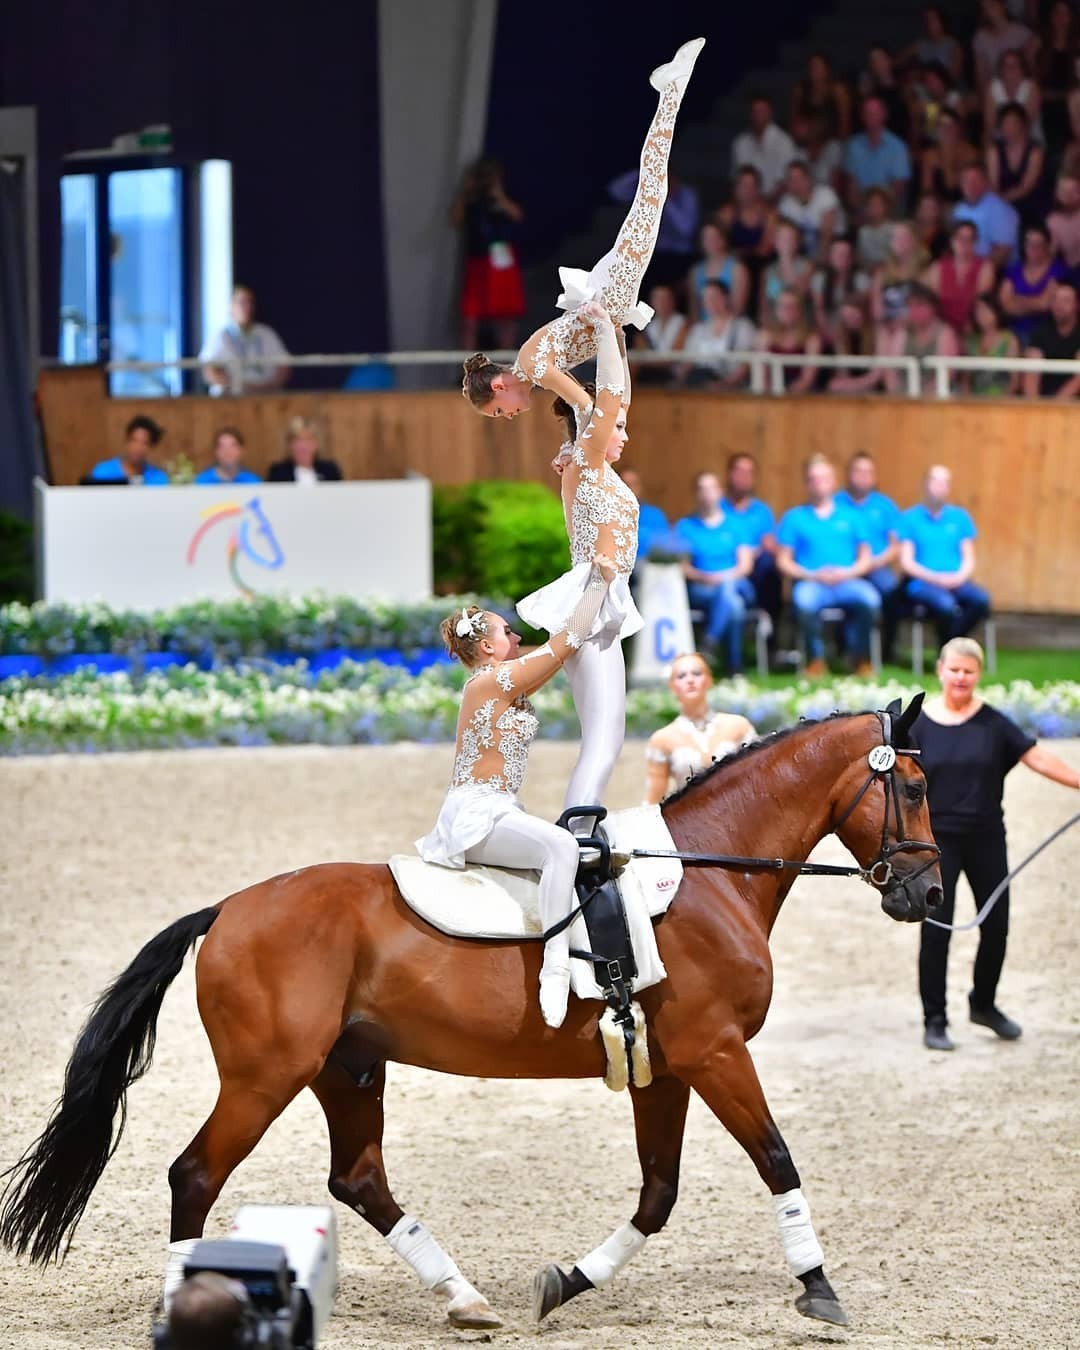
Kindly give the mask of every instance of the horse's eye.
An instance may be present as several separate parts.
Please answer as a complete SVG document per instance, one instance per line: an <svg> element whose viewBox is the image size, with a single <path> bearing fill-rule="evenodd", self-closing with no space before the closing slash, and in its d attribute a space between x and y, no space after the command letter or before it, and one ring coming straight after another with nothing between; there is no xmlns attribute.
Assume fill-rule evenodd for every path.
<svg viewBox="0 0 1080 1350"><path fill-rule="evenodd" d="M905 795L908 801L917 804L922 802L925 796L925 786L921 783L911 782L905 784Z"/></svg>

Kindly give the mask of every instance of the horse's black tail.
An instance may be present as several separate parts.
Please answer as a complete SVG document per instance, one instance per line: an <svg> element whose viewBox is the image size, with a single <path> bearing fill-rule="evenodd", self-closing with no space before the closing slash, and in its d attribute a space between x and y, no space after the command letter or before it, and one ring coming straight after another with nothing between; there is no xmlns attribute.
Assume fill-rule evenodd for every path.
<svg viewBox="0 0 1080 1350"><path fill-rule="evenodd" d="M42 1133L6 1174L7 1182L0 1205L0 1242L20 1255L29 1252L32 1262L44 1263L66 1251L96 1184L121 1139L126 1121L126 1091L149 1068L155 1044L157 1019L164 995L197 938L206 934L220 911L214 906L182 918L153 938L98 1000L78 1038L66 1071L63 1093Z"/></svg>

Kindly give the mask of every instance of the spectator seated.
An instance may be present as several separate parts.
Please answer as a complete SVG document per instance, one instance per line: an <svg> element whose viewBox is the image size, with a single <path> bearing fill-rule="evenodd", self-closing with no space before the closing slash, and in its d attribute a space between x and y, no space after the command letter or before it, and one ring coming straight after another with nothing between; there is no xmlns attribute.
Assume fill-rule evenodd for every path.
<svg viewBox="0 0 1080 1350"><path fill-rule="evenodd" d="M729 674L739 673L742 668L742 639L747 607L754 604L755 596L749 578L753 563L753 549L746 543L738 522L722 509L719 478L708 470L699 474L695 483L698 512L677 521L675 532L687 555L684 565L690 604L705 612L704 647L711 653L725 653Z"/></svg>
<svg viewBox="0 0 1080 1350"><path fill-rule="evenodd" d="M930 468L925 476L922 501L905 512L901 519L901 568L907 576L906 599L913 605L923 605L932 615L936 626L939 647L952 638L966 635L990 610L990 600L986 592L971 580L975 567L975 525L967 510L949 503L952 475L946 467L938 465Z"/></svg>
<svg viewBox="0 0 1080 1350"><path fill-rule="evenodd" d="M871 636L880 619L881 597L865 576L872 558L862 519L835 499L835 473L831 464L821 455L809 460L805 472L807 502L786 512L777 531L779 569L793 579L792 599L796 620L807 653L806 675L819 676L826 672L822 624L827 611L842 611L844 628L843 648L858 674L870 674Z"/></svg>

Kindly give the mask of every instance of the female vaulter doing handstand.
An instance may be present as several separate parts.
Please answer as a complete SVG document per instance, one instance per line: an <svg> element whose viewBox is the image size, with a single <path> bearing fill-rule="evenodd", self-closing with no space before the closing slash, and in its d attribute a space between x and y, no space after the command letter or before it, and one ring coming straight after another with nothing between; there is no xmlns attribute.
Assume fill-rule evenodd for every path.
<svg viewBox="0 0 1080 1350"><path fill-rule="evenodd" d="M483 354L474 355L464 364L463 395L485 416L512 418L528 409L534 384L554 392L578 411L580 431L592 408L583 388L567 371L597 356L597 322L580 308L586 301L597 300L618 327L629 323L643 329L653 315L650 307L637 301L641 283L654 251L668 185L668 162L677 114L704 38L683 44L672 61L653 71L649 82L660 93L659 103L642 148L638 185L633 202L612 249L588 272L560 267L563 288L556 305L567 312L534 333L520 349L511 367L493 363ZM629 380L626 376L624 402L629 402Z"/></svg>

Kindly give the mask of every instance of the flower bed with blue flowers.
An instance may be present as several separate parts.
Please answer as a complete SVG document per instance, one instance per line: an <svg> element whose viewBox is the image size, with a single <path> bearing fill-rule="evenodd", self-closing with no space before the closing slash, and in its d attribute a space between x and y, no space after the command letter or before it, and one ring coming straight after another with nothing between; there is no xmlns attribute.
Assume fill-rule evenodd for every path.
<svg viewBox="0 0 1080 1350"><path fill-rule="evenodd" d="M134 674L128 671L99 672L90 667L57 676L12 677L0 684L0 754L9 755L219 746L312 743L334 745L450 741L454 736L464 670L454 665L432 665L413 674L406 665L343 660L331 669L303 659L290 666L257 659L207 671L192 663ZM763 689L741 678L716 685L710 697L716 707L745 714L762 733L793 723L800 717L819 718L835 710L852 711L884 707L893 697L909 698L917 686L899 681L876 684L849 678L823 683L800 682L782 689ZM984 687L984 696L1035 736L1080 736L1080 683L1060 682L1037 689L1026 681ZM545 738L577 738L579 731L568 685L561 676L533 696ZM627 735L646 737L677 710L667 688L631 689L627 709Z"/></svg>

